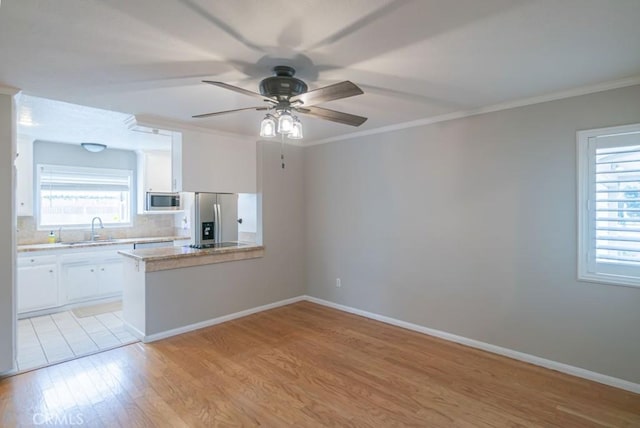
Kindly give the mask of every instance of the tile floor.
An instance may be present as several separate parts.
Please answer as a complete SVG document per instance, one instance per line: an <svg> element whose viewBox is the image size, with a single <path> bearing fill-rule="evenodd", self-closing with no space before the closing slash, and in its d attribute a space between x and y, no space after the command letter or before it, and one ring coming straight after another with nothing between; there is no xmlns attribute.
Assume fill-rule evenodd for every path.
<svg viewBox="0 0 640 428"><path fill-rule="evenodd" d="M18 370L21 372L86 355L137 341L135 337L125 330L122 319L122 311L110 312L93 316L78 318L70 311L55 314L19 320L17 337L18 347Z"/></svg>

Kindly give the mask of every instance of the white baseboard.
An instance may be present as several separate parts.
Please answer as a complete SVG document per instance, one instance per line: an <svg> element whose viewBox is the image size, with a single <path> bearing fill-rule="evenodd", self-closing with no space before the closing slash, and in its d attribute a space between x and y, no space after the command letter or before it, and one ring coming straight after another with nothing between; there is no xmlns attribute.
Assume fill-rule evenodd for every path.
<svg viewBox="0 0 640 428"><path fill-rule="evenodd" d="M517 351L468 338L392 318L343 305L310 296L304 296L304 300L343 311L414 331L444 339L453 342L504 356L553 370L621 389L640 394L640 384L635 383L573 366Z"/></svg>
<svg viewBox="0 0 640 428"><path fill-rule="evenodd" d="M167 338L173 336L212 326L218 324L260 312L272 309L305 300L305 296L298 296L295 297L268 304L234 313L196 323L162 332L149 335L145 335L135 329L131 332L135 335L136 331L140 335L139 339L146 343L148 343Z"/></svg>
<svg viewBox="0 0 640 428"><path fill-rule="evenodd" d="M142 332L126 321L123 320L123 325L125 329L137 339L144 342L144 338L145 336L143 332Z"/></svg>
<svg viewBox="0 0 640 428"><path fill-rule="evenodd" d="M302 295L208 320L151 335L145 335L138 330L127 324L125 326L132 334L143 342L148 343L211 326L246 316L268 310L305 300L314 303L407 329L496 354L589 380L621 389L640 394L640 384L635 383L551 360L472 339L381 315L306 295Z"/></svg>

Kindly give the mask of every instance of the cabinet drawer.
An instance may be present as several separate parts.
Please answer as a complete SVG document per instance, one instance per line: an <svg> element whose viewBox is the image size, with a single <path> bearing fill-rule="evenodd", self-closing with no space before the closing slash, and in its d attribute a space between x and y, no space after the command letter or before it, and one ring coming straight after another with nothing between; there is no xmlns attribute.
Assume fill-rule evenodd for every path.
<svg viewBox="0 0 640 428"><path fill-rule="evenodd" d="M19 256L17 259L17 267L36 266L48 264L56 264L58 258L54 255L50 255L46 256Z"/></svg>

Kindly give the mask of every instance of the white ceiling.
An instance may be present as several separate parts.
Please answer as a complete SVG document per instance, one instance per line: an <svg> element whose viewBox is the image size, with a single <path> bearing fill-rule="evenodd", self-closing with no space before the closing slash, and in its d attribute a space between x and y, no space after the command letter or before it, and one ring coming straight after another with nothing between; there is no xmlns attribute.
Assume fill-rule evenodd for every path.
<svg viewBox="0 0 640 428"><path fill-rule="evenodd" d="M325 107L370 117L359 129L304 116L305 141L310 142L359 131L512 101L640 75L640 0L302 0L293 1L115 0L3 0L0 7L0 84L18 87L28 94L133 114L157 116L202 127L255 136L262 113L250 111L222 117L194 120L190 115L257 105L254 99L199 82L203 79L221 80L256 92L259 80L269 75L272 66L283 63L295 66L311 89L348 79L361 86L366 94L321 105Z"/></svg>
<svg viewBox="0 0 640 428"><path fill-rule="evenodd" d="M112 111L83 106L21 94L18 98L17 107L18 135L28 137L34 140L40 140L74 144L89 142L105 144L110 148L133 150L170 150L172 140L170 132L145 128L137 126L131 115ZM136 131L130 129L130 122ZM144 130L149 132L138 132Z"/></svg>

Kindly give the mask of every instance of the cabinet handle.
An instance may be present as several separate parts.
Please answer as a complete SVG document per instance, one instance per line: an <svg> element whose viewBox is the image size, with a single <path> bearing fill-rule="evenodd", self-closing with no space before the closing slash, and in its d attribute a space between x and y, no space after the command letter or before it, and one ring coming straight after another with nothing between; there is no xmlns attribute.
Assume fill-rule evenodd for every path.
<svg viewBox="0 0 640 428"><path fill-rule="evenodd" d="M106 269L102 268L101 267L101 271L104 271Z"/></svg>
<svg viewBox="0 0 640 428"><path fill-rule="evenodd" d="M53 270L49 270L49 273L53 273L54 271Z"/></svg>
<svg viewBox="0 0 640 428"><path fill-rule="evenodd" d="M34 259L30 259L30 262L33 263L36 261Z"/></svg>
<svg viewBox="0 0 640 428"><path fill-rule="evenodd" d="M94 272L94 269L89 270L92 272Z"/></svg>

